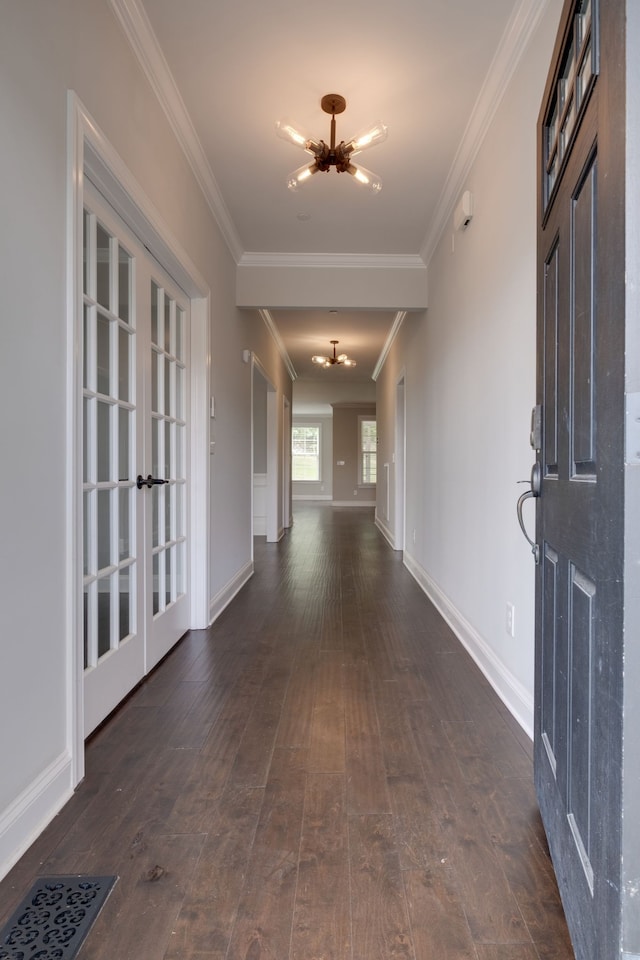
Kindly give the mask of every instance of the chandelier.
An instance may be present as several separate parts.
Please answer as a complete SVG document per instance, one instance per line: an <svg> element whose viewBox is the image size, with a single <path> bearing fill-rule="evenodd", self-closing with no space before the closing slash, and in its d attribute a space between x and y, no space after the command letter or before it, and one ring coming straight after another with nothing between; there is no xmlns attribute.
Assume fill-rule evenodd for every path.
<svg viewBox="0 0 640 960"><path fill-rule="evenodd" d="M356 367L356 362L348 357L347 354L341 354L336 357L336 345L340 342L337 340L331 340L330 342L333 346L333 356L327 356L315 355L311 358L313 362L325 368L335 365L344 365L350 367Z"/></svg>
<svg viewBox="0 0 640 960"><path fill-rule="evenodd" d="M352 139L336 143L336 115L345 111L346 99L339 94L327 94L321 100L322 110L331 115L330 143L309 136L284 120L276 122L276 131L281 138L298 146L315 158L311 163L306 163L291 174L288 179L287 184L292 191L319 171L326 172L334 165L338 173L346 172L374 194L378 194L382 188L381 178L364 167L353 163L352 158L364 149L383 141L387 135L387 127L382 123L378 123Z"/></svg>

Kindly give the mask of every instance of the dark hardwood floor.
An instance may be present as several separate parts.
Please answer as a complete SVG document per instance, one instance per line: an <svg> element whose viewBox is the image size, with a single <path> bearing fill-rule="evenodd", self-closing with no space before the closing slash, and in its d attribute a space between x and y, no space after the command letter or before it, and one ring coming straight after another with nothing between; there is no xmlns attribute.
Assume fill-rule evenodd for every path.
<svg viewBox="0 0 640 960"><path fill-rule="evenodd" d="M371 510L296 504L293 528L279 545L256 540L256 574L210 630L191 632L87 744L86 777L73 798L0 886L0 923L5 922L36 876L65 873L117 874L120 880L80 952L82 960L470 960L568 960L573 956L533 792L531 744L375 527Z"/></svg>

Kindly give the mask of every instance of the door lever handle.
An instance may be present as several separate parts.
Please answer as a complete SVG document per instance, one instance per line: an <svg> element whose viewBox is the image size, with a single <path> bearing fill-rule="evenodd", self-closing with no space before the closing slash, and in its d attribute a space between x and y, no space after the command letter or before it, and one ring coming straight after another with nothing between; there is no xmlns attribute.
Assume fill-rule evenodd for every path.
<svg viewBox="0 0 640 960"><path fill-rule="evenodd" d="M142 475L138 475L136 485L139 490L144 486L146 486L150 489L155 485L162 485L167 483L168 481L164 479L156 478L149 474L146 479Z"/></svg>
<svg viewBox="0 0 640 960"><path fill-rule="evenodd" d="M532 468L531 475L531 488L519 496L517 503L517 516L520 528L525 538L531 547L536 564L540 563L540 549L538 544L529 537L524 523L523 514L523 506L525 501L530 498L534 499L540 496L541 492L541 471L540 462L535 462Z"/></svg>

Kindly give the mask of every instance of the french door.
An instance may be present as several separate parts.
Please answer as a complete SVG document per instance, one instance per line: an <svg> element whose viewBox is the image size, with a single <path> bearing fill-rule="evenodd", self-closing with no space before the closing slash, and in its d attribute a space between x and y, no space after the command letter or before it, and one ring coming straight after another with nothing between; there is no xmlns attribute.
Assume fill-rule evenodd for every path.
<svg viewBox="0 0 640 960"><path fill-rule="evenodd" d="M82 375L84 658L84 731L87 736L170 649L188 628L189 610L187 552L188 509L187 492L189 302L183 292L170 280L94 189L86 183L83 225L83 316Z"/></svg>

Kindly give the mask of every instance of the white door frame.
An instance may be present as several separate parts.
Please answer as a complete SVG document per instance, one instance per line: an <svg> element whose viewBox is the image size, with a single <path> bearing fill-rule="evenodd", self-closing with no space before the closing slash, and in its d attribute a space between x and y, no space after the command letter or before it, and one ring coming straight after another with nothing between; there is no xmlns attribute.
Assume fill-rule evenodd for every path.
<svg viewBox="0 0 640 960"><path fill-rule="evenodd" d="M405 547L406 512L405 502L406 486L406 377L404 369L396 382L395 437L395 445L394 456L395 460L394 483L394 539L395 549L404 551Z"/></svg>
<svg viewBox="0 0 640 960"><path fill-rule="evenodd" d="M279 433L279 424L276 388L258 357L252 353L251 380L251 415L252 419L251 438L251 478L252 500L251 515L253 519L253 475L254 471L253 452L253 402L254 376L257 371L266 383L267 410L266 414L267 422L266 503L266 542L277 542L283 535L280 515L278 491L280 487L280 477L278 451ZM251 558L253 562L253 532L252 534Z"/></svg>
<svg viewBox="0 0 640 960"><path fill-rule="evenodd" d="M67 713L67 749L71 759L73 786L84 776L82 616L82 482L80 398L82 366L78 361L81 340L82 276L81 269L83 190L84 176L88 173L109 204L191 299L191 405L190 525L191 628L208 626L208 597L209 571L208 550L209 510L208 402L209 390L209 287L141 187L73 91L69 91L67 100L68 158L67 181L67 375L66 379L67 439L65 578L68 585L66 607L68 708Z"/></svg>
<svg viewBox="0 0 640 960"><path fill-rule="evenodd" d="M291 405L287 397L283 396L282 437L282 526L284 530L288 529L291 525L291 426L292 422L291 409Z"/></svg>

